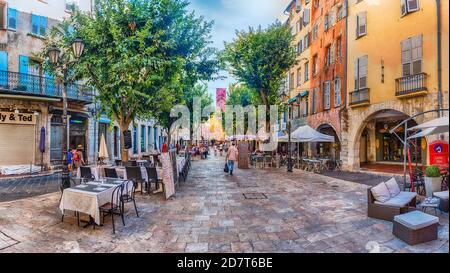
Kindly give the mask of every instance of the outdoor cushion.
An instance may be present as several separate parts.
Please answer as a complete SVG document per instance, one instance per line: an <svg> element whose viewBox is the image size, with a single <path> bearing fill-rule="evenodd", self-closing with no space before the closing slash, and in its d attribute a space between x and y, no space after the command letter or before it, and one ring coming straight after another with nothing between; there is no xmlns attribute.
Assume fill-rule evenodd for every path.
<svg viewBox="0 0 450 273"><path fill-rule="evenodd" d="M386 182L385 183L390 193L390 197L392 198L400 194L400 190L401 191L395 178L392 178Z"/></svg>
<svg viewBox="0 0 450 273"><path fill-rule="evenodd" d="M371 190L372 194L376 201L383 203L384 203L390 199L391 198L390 193L385 183L383 182L378 185L372 188Z"/></svg>
<svg viewBox="0 0 450 273"><path fill-rule="evenodd" d="M409 192L400 192L398 195L392 198L385 202L383 202L375 201L376 204L380 204L388 206L399 207L404 207L410 203L417 195L417 193Z"/></svg>
<svg viewBox="0 0 450 273"><path fill-rule="evenodd" d="M443 200L449 200L449 191L443 191L441 192L434 192L433 195L434 196Z"/></svg>
<svg viewBox="0 0 450 273"><path fill-rule="evenodd" d="M401 224L406 227L413 230L418 230L424 228L440 222L438 217L427 214L420 211L414 211L409 213L398 215L394 217L394 221Z"/></svg>

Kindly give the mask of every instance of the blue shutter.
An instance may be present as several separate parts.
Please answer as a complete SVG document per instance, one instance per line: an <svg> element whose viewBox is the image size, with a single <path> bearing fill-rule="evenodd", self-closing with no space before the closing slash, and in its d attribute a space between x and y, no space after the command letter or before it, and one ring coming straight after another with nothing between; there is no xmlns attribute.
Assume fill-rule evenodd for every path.
<svg viewBox="0 0 450 273"><path fill-rule="evenodd" d="M25 90L27 89L30 89L31 90L28 85L31 83L28 80L29 58L27 57L29 56L24 56L20 55L19 58L19 74L20 72L19 80L19 84L21 87L21 88L22 91L27 91ZM26 88L26 89L22 90L23 88Z"/></svg>
<svg viewBox="0 0 450 273"><path fill-rule="evenodd" d="M8 8L8 28L11 29L17 29L17 11L16 9Z"/></svg>
<svg viewBox="0 0 450 273"><path fill-rule="evenodd" d="M41 16L40 19L40 26L39 35L44 36L45 36L47 27L47 18L43 16Z"/></svg>
<svg viewBox="0 0 450 273"><path fill-rule="evenodd" d="M7 87L8 83L8 53L4 51L0 51L0 87L5 87L3 88L8 89Z"/></svg>
<svg viewBox="0 0 450 273"><path fill-rule="evenodd" d="M40 16L33 14L32 13L31 24L31 33L38 35L39 33L40 20Z"/></svg>

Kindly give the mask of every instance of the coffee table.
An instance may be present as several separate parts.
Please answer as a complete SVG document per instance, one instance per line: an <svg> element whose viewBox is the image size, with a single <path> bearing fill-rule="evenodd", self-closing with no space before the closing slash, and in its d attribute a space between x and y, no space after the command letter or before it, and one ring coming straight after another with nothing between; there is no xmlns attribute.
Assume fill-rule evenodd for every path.
<svg viewBox="0 0 450 273"><path fill-rule="evenodd" d="M436 216L437 214L437 210L439 207L440 203L440 199L435 197L431 197L427 198L419 204L420 209L421 207L422 212L427 212L425 211L429 208L433 208L435 212Z"/></svg>

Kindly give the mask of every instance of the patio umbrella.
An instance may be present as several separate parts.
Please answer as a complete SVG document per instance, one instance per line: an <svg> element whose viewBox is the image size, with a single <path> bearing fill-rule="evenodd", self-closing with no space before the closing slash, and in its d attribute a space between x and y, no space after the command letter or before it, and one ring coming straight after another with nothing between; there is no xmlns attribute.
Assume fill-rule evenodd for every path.
<svg viewBox="0 0 450 273"><path fill-rule="evenodd" d="M421 130L426 129L433 128L433 133L436 134L444 133L449 132L449 117L441 117L419 125L412 128L408 129L408 131Z"/></svg>
<svg viewBox="0 0 450 273"><path fill-rule="evenodd" d="M43 155L45 152L45 144L46 132L44 127L42 127L40 131L40 140L39 149L41 153L41 172L43 169Z"/></svg>
<svg viewBox="0 0 450 273"><path fill-rule="evenodd" d="M104 159L108 158L109 157L106 143L105 139L104 134L102 134L100 142L99 157L99 158Z"/></svg>

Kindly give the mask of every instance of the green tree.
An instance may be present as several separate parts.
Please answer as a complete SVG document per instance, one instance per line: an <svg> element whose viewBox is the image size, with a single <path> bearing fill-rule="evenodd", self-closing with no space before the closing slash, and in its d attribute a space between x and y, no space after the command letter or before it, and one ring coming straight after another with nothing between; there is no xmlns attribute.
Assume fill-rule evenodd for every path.
<svg viewBox="0 0 450 273"><path fill-rule="evenodd" d="M293 46L293 36L289 27L277 22L264 29L260 28L256 29L251 28L247 31L236 31L237 37L230 43L225 43L225 48L222 54L222 58L224 62L228 67L231 74L236 77L239 81L258 94L263 104L267 107L271 105L281 105L281 100L278 91L286 74L291 67L297 63L295 50Z"/></svg>
<svg viewBox="0 0 450 273"><path fill-rule="evenodd" d="M119 123L122 130L126 130L135 119L148 119L169 111L175 103L183 103L185 87L198 79L210 74L211 67L207 65L215 61L210 59L215 50L203 48L201 44L211 25L186 10L188 1L168 0L96 0L93 15L78 11L52 31L46 47L55 44L68 48L75 37L80 36L85 42L85 51L75 68L73 79L84 79L97 90L97 97L104 111ZM128 161L128 154L122 145L122 160Z"/></svg>

